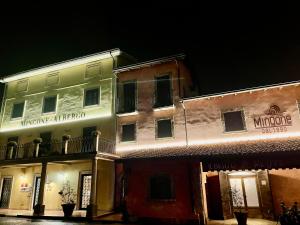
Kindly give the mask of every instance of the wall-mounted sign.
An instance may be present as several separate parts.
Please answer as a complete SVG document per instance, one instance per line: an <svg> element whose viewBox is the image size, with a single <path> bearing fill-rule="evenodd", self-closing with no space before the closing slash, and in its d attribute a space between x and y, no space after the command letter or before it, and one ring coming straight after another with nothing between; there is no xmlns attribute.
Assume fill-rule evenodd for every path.
<svg viewBox="0 0 300 225"><path fill-rule="evenodd" d="M79 113L68 113L59 115L47 116L42 118L34 119L26 119L22 121L21 120L21 125L24 126L30 126L42 124L53 123L58 123L64 121L68 121L80 119L85 118L86 114L85 112L81 112Z"/></svg>
<svg viewBox="0 0 300 225"><path fill-rule="evenodd" d="M291 115L281 110L279 106L275 105L271 105L269 109L265 111L263 115L256 116L253 118L254 122L254 125L256 129L261 129L263 134L264 133L268 133L285 132L287 131L287 127L292 126L292 120Z"/></svg>
<svg viewBox="0 0 300 225"><path fill-rule="evenodd" d="M20 187L20 191L23 192L30 192L31 190L31 186L28 185L28 183L21 183Z"/></svg>

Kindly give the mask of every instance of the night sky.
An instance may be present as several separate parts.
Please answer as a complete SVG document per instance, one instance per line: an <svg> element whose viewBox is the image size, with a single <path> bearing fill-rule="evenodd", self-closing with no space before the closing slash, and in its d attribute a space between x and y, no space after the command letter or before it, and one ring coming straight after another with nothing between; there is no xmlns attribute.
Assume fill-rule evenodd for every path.
<svg viewBox="0 0 300 225"><path fill-rule="evenodd" d="M213 93L289 81L300 80L300 28L298 12L293 12L281 6L271 10L270 5L238 6L218 5L214 2L210 5L201 4L197 6L182 2L178 4L164 5L147 4L143 6L129 6L116 2L113 6L86 4L78 5L77 9L65 7L60 9L35 6L30 8L31 12L24 10L16 13L12 16L1 16L0 55L0 75L4 76L30 69L114 48L118 48L134 56L140 61L166 56L183 52L187 54L186 62L193 74L195 84L199 86L200 94Z"/></svg>

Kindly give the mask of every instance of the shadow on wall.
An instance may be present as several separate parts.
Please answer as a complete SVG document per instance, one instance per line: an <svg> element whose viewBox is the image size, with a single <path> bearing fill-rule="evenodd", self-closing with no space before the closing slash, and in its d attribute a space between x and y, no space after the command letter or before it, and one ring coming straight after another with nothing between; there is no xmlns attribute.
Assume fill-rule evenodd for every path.
<svg viewBox="0 0 300 225"><path fill-rule="evenodd" d="M288 170L273 170L269 171L269 176L273 199L274 208L276 217L279 216L280 212L281 212L280 203L281 202L283 201L289 208L295 201L300 202L300 193L299 189L300 185L300 169L290 169L292 170L286 169Z"/></svg>

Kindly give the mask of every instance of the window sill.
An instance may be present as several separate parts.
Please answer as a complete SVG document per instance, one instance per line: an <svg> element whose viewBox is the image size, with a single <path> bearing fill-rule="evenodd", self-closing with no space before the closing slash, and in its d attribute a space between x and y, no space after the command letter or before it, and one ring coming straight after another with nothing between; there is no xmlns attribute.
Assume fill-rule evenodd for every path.
<svg viewBox="0 0 300 225"><path fill-rule="evenodd" d="M173 104L171 105L159 107L153 107L153 111L162 111L166 110L175 109L175 105Z"/></svg>
<svg viewBox="0 0 300 225"><path fill-rule="evenodd" d="M93 105L83 106L83 109L87 109L100 107L100 104L97 104Z"/></svg>
<svg viewBox="0 0 300 225"><path fill-rule="evenodd" d="M115 114L119 117L125 116L138 115L139 112L138 111L135 111L131 112L125 112L123 114L123 112Z"/></svg>

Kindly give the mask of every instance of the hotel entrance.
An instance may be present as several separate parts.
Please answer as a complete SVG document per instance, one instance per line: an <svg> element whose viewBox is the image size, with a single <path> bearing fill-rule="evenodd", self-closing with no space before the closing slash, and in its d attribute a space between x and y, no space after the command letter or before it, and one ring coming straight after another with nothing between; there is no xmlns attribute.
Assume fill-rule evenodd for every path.
<svg viewBox="0 0 300 225"><path fill-rule="evenodd" d="M229 182L231 193L232 205L234 210L239 210L237 209L241 208L247 211L248 211L248 216L251 217L258 217L258 218L262 217L261 214L258 193L257 184L257 180L255 174L256 173L248 172L236 172L228 174L229 178Z"/></svg>

